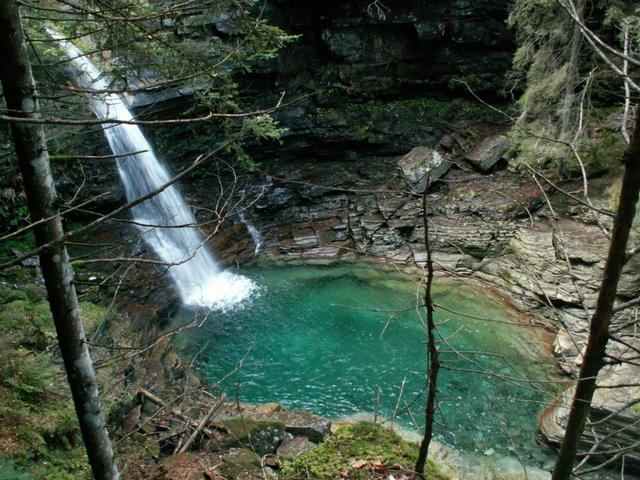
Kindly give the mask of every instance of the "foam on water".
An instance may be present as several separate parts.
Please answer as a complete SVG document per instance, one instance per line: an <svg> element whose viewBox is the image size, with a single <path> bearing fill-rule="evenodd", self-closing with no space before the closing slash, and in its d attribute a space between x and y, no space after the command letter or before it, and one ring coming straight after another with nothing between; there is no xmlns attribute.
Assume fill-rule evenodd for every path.
<svg viewBox="0 0 640 480"><path fill-rule="evenodd" d="M245 273L262 286L260 295L253 294L249 308L237 309L212 316L198 328L185 331L178 344L197 357L196 366L211 385L224 379L220 387L252 404L276 402L295 410L302 410L336 419L377 411L379 419L395 418L404 428L419 430L424 421L423 413L426 372L426 335L416 312L415 279L372 266L279 266L264 264L248 267ZM545 334L540 330L513 326L520 314L486 292L458 282L440 280L434 284L434 297L443 308L436 310L439 334L452 345L442 347L443 368L439 382L437 439L456 448L482 456L493 447L496 455L510 455L512 446L531 465L543 465L547 458L535 441L536 414L555 394L560 381L554 374L553 358L548 354ZM194 316L191 310L176 313L175 325L183 324ZM243 368L229 376L241 363ZM502 380L501 376L515 379L509 382Z"/></svg>
<svg viewBox="0 0 640 480"><path fill-rule="evenodd" d="M190 289L189 296L183 299L186 305L201 306L227 311L237 309L247 305L246 299L260 294L260 290L257 284L245 276L237 275L227 271L222 271L221 273L211 278L207 284L201 286L195 285Z"/></svg>

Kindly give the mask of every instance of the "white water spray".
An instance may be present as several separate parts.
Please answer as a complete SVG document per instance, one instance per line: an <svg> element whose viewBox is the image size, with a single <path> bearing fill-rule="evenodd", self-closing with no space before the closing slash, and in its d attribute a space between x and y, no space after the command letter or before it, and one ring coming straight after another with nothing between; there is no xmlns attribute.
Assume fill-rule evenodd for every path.
<svg viewBox="0 0 640 480"><path fill-rule="evenodd" d="M175 186L171 186L131 209L133 218L137 225L144 233L143 238L161 260L169 266L169 272L185 304L228 309L248 298L256 290L256 284L249 279L221 269L207 246L207 240L200 232L191 210ZM136 124L103 124L103 129L114 155L118 155L117 160L118 169L129 201L133 201L159 189L170 181L171 177L155 156L150 145ZM109 84L102 74L90 60L72 44L64 40L58 32L48 29L49 34L60 42L73 64L82 72L78 77L78 82L84 87L103 92L109 89ZM133 116L121 95L110 93L97 93L89 96L94 112L99 119L133 120Z"/></svg>
<svg viewBox="0 0 640 480"><path fill-rule="evenodd" d="M245 227L250 235L254 244L254 256L258 255L261 249L262 245L262 237L260 233L256 227L247 220L243 212L239 212L239 218L241 222Z"/></svg>

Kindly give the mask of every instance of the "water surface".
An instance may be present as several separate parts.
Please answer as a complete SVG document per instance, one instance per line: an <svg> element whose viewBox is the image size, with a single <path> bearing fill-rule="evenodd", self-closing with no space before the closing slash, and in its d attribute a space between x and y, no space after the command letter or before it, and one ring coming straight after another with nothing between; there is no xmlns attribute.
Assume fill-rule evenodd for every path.
<svg viewBox="0 0 640 480"><path fill-rule="evenodd" d="M222 383L226 391L246 402L278 402L289 408L305 410L332 418L348 417L375 410L379 391L379 416L390 417L396 408L401 384L406 380L397 420L407 427L419 429L423 423L424 394L426 374L426 333L416 310L416 303L422 301L422 290L408 277L371 266L361 267L351 265L327 267L298 266L276 267L254 267L242 272L261 286L262 292L243 308L232 312L213 312L203 325L186 333L182 341L192 353L199 351L196 364L209 382L213 383L242 366ZM436 313L440 334L448 341L440 346L442 350L460 352L442 354L446 369L441 372L437 434L439 440L466 451L485 453L515 453L530 461L539 460L534 434L537 411L553 396L557 383L536 383L537 380L558 380L551 375L554 365L539 329L517 327L498 322L519 322L518 314L487 292L457 282L436 282L434 297L436 302L457 312L492 320L480 320L438 309ZM186 310L181 313L185 318L193 312Z"/></svg>

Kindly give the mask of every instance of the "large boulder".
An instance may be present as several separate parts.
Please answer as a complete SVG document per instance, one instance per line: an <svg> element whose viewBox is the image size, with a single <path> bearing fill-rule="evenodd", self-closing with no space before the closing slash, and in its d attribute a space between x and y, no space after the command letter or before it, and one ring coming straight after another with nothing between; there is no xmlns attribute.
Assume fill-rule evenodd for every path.
<svg viewBox="0 0 640 480"><path fill-rule="evenodd" d="M316 419L312 419L306 422L302 421L298 421L287 424L285 428L287 432L296 436L303 436L312 442L319 443L323 441L331 432L331 422L328 420L320 418Z"/></svg>
<svg viewBox="0 0 640 480"><path fill-rule="evenodd" d="M466 160L479 170L486 172L492 169L499 160L503 159L510 145L510 143L507 137L503 135L496 135L487 138L470 151L465 157Z"/></svg>
<svg viewBox="0 0 640 480"><path fill-rule="evenodd" d="M224 432L223 436L220 442L222 448L252 448L258 455L274 454L278 446L286 435L284 422L269 420L258 420L250 418L240 417L232 417L223 420L216 425L217 430Z"/></svg>
<svg viewBox="0 0 640 480"><path fill-rule="evenodd" d="M637 385L637 380L640 376L640 367L632 364L606 366L599 374L597 383L599 387L594 394L589 415L591 427L585 429L579 439L579 450L590 451L596 446L592 460L598 461L614 460L613 454L622 448L628 449L623 459L628 471L640 471L640 451L635 447L640 439L640 408L632 400L640 398L640 389ZM563 439L571 405L575 391L575 385L566 390L538 416L538 430L543 440L552 445L559 445ZM627 354L629 358L633 354Z"/></svg>
<svg viewBox="0 0 640 480"><path fill-rule="evenodd" d="M300 437L304 437L315 443L319 443L325 440L325 438L331 434L331 421L319 416L311 414L307 412L290 410L283 408L277 404L267 404L259 407L254 411L246 414L251 416L256 420L275 421L280 422L284 425L288 436Z"/></svg>
<svg viewBox="0 0 640 480"><path fill-rule="evenodd" d="M419 193L423 193L435 182L444 176L450 168L450 163L446 160L435 150L429 147L421 146L413 149L398 162L399 167L405 180L414 192Z"/></svg>
<svg viewBox="0 0 640 480"><path fill-rule="evenodd" d="M317 445L304 436L297 436L289 435L287 438L286 436L278 447L276 452L277 456L287 459L294 458L316 447Z"/></svg>

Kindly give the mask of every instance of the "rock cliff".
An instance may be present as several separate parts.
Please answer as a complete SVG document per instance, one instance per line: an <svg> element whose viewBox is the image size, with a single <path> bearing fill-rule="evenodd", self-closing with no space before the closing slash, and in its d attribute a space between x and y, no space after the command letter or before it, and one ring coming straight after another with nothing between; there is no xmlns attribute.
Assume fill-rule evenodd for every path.
<svg viewBox="0 0 640 480"><path fill-rule="evenodd" d="M425 261L422 200L397 162L417 147L442 157L452 169L439 172L439 182L418 182L429 186L427 202L436 261L442 272L472 276L504 292L535 320L558 332L554 346L560 365L569 375L575 375L588 329L584 307L593 308L608 242L599 224L608 224L610 217L595 218L588 210L547 188L549 199L561 206L560 221L548 207L540 185L511 162L508 141L502 134L508 129L501 116L468 97L468 87L494 102L501 97L514 46L504 22L508 1L429 1L401 0L383 6L381 2L328 0L312 2L284 0L270 2L264 14L287 31L301 36L276 60L256 65L252 73L238 79L251 102L261 107L273 106L283 90L292 102L274 114L286 131L281 144L253 145L248 149L259 164L259 172L239 186L249 207L244 214L263 236L263 255L272 259L329 261L366 259L411 265ZM175 169L193 157L189 154L215 142L219 132L193 126L150 131ZM251 235L232 211L213 240L215 250L230 264L253 256ZM595 412L613 442L629 442L630 429L614 435L610 427L637 415L637 408L621 407L617 400L603 392ZM189 177L183 186L195 204L210 207L224 194L216 188L216 171L211 167ZM190 89L136 97L134 105L149 112L178 107L194 93ZM632 260L625 272L619 294L620 302L636 297L640 291L638 260ZM550 442L557 441L562 430L563 412L559 408L543 415L542 432ZM602 208L608 208L608 186L601 180L595 182L594 197ZM221 33L225 27L223 19L192 19L193 24ZM630 354L617 344L609 352L616 357ZM599 432L585 434L585 447L592 446ZM624 378L637 378L637 370L622 372ZM631 339L632 333L621 329L621 336Z"/></svg>

